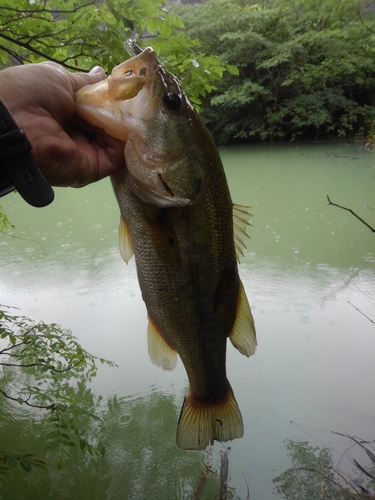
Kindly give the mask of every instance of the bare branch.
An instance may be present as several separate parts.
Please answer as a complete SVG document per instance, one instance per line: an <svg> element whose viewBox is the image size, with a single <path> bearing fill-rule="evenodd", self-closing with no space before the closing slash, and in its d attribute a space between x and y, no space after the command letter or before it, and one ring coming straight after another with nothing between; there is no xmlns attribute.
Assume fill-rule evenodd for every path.
<svg viewBox="0 0 375 500"><path fill-rule="evenodd" d="M373 480L375 480L375 476L365 469L354 459L353 460L354 464L368 477Z"/></svg>
<svg viewBox="0 0 375 500"><path fill-rule="evenodd" d="M331 151L331 152L335 157L340 158L348 158L352 160L358 160L362 159L360 157L356 157L348 155L337 155L335 152ZM327 151L327 155L329 156L329 154Z"/></svg>
<svg viewBox="0 0 375 500"><path fill-rule="evenodd" d="M372 323L375 324L375 322L365 314L359 309L355 306L349 301L347 302L353 307L367 319Z"/></svg>
<svg viewBox="0 0 375 500"><path fill-rule="evenodd" d="M327 194L328 205L332 205L342 209L348 211L358 219L365 225L374 233L375 231L375 229L372 227L354 212L352 209L345 207L342 206L332 202L331 201L328 195Z"/></svg>

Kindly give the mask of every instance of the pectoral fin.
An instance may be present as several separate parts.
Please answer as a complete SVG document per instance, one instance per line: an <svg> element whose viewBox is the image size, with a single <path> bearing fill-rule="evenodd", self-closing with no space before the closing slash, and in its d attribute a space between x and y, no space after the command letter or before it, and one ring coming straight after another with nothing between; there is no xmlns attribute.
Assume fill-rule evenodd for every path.
<svg viewBox="0 0 375 500"><path fill-rule="evenodd" d="M248 357L254 354L257 346L256 333L254 321L245 291L242 283L240 279L239 284L239 290L236 313L236 317L229 337L234 347L240 351L243 354Z"/></svg>
<svg viewBox="0 0 375 500"><path fill-rule="evenodd" d="M171 348L164 340L157 329L149 319L147 332L148 344L148 352L152 363L157 366L161 367L165 370L172 370L176 367L177 361L177 355L176 351Z"/></svg>
<svg viewBox="0 0 375 500"><path fill-rule="evenodd" d="M240 256L244 256L244 249L246 248L245 239L250 238L246 232L247 225L251 225L249 220L252 215L249 211L250 207L239 205L233 204L233 214L234 236L236 252L236 256L238 261L240 260Z"/></svg>
<svg viewBox="0 0 375 500"><path fill-rule="evenodd" d="M133 246L130 233L128 226L122 217L120 218L119 233L119 245L120 253L123 259L127 265L133 254Z"/></svg>

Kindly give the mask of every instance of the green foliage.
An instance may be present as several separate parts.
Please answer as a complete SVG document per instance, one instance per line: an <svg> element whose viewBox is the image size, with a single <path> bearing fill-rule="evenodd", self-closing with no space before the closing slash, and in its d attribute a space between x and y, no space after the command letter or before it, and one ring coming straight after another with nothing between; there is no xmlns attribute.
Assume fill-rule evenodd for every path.
<svg viewBox="0 0 375 500"><path fill-rule="evenodd" d="M13 224L10 222L7 216L2 210L3 210L1 204L0 207L0 231L4 231L9 229L14 228Z"/></svg>
<svg viewBox="0 0 375 500"><path fill-rule="evenodd" d="M32 2L25 0L18 1L16 9L13 0L0 0L0 68L16 63L37 62L45 60L55 61L72 70L87 70L98 64L111 71L113 67L129 57L123 46L125 40L134 35L139 36L147 32L151 36L140 42L144 47L146 43L154 46L162 62L181 79L189 96L199 106L203 97L214 88L214 82L220 78L225 70L235 71L234 67L224 65L217 56L206 55L199 47L199 43L182 32L183 23L177 16L168 12L162 0L141 0L135 1L110 0L98 1L66 0L55 3L53 7L44 0L36 0Z"/></svg>
<svg viewBox="0 0 375 500"><path fill-rule="evenodd" d="M359 131L368 132L375 118L375 100L373 91L375 83L375 16L365 0L276 0L272 2L257 2L238 0L209 0L203 3L190 6L177 6L174 10L184 21L188 35L200 41L202 50L219 56L221 60L239 69L239 79L227 72L203 110L203 115L217 142L226 143L259 139L266 139L332 136L338 137L355 136Z"/></svg>
<svg viewBox="0 0 375 500"><path fill-rule="evenodd" d="M23 469L27 472L31 471L33 466L39 467L45 469L45 462L37 459L33 454L8 453L0 451L0 482L9 479L9 473L19 465Z"/></svg>
<svg viewBox="0 0 375 500"><path fill-rule="evenodd" d="M10 309L0 305L0 339L5 340L8 344L0 350L0 365L3 370L0 388L0 393L8 400L38 412L34 418L42 418L45 422L45 433L49 449L57 449L59 453L58 469L62 468L71 448L76 448L92 456L102 456L105 451L105 444L100 437L101 433L102 420L96 413L102 399L95 396L87 386L97 372L96 361L115 367L114 363L95 357L83 349L69 330L64 330L55 324L37 323L28 318L8 313ZM6 477L8 473L18 463L26 470L31 469L31 465L43 464L29 455L22 455L18 453L8 453L4 451L0 453L0 477Z"/></svg>

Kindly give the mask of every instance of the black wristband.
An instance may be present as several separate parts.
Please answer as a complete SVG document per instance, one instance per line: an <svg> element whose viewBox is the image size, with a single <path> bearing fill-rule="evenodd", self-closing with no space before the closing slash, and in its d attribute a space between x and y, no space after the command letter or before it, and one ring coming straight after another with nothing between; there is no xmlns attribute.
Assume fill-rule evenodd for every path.
<svg viewBox="0 0 375 500"><path fill-rule="evenodd" d="M30 152L31 146L23 130L19 128L5 105L0 100L0 197L16 189L23 198L31 205L37 207L42 207L51 203L54 198L54 191L41 172L35 163Z"/></svg>

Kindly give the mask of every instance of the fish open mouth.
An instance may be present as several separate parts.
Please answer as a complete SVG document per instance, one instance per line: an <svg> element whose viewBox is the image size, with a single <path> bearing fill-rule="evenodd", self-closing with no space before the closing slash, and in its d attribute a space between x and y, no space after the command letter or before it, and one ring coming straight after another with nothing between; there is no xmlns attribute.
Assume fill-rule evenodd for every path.
<svg viewBox="0 0 375 500"><path fill-rule="evenodd" d="M126 181L129 187L143 201L164 207L169 206L186 206L196 202L202 185L204 174L202 159L194 144L187 144L185 135L180 131L173 143L173 138L180 122L185 120L181 90L174 77L168 79L167 73L160 65L152 48L146 48L140 53L115 67L106 80L82 88L75 94L77 114L91 123L105 130L109 135L125 142Z"/></svg>
<svg viewBox="0 0 375 500"><path fill-rule="evenodd" d="M137 95L144 86L146 84L151 80L158 70L159 65L155 54L151 48L146 48L143 52L129 60L125 61L114 68L111 74L108 78L108 93L110 98L119 101L131 99Z"/></svg>

